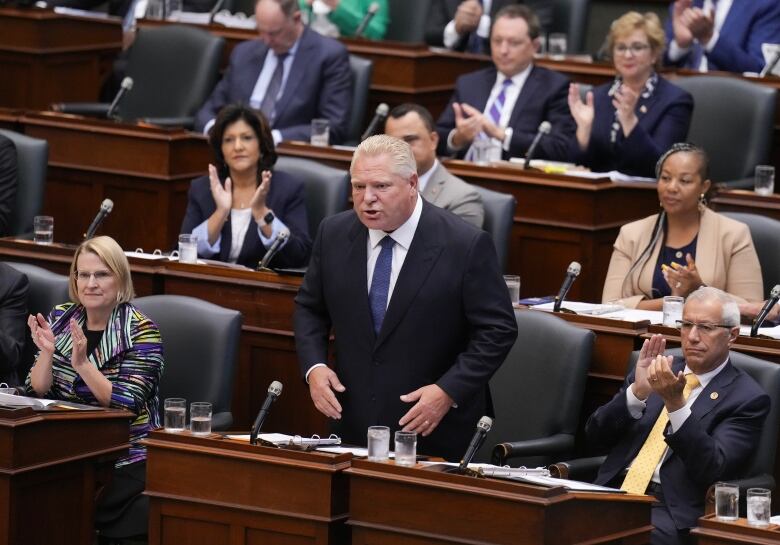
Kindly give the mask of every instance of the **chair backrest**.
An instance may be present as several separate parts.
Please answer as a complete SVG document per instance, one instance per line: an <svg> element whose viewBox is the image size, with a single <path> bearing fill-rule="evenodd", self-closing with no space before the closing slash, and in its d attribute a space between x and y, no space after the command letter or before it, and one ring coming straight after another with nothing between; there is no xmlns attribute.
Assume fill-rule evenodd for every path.
<svg viewBox="0 0 780 545"><path fill-rule="evenodd" d="M760 359L735 351L730 351L730 361L735 367L751 376L770 397L770 410L764 423L760 437L755 449L755 455L744 476L749 477L765 474L773 475L774 471L778 432L780 428L780 364ZM633 351L629 359L627 373L633 370L638 359L639 351ZM678 357L682 357L682 348L674 348L664 353Z"/></svg>
<svg viewBox="0 0 780 545"><path fill-rule="evenodd" d="M228 7L228 2L226 2L226 9L229 9L233 13L243 13L249 17L249 18L254 17L256 0L229 0L230 5Z"/></svg>
<svg viewBox="0 0 780 545"><path fill-rule="evenodd" d="M171 118L192 116L208 97L216 82L224 44L224 39L201 29L187 26L172 25L156 28L140 28L133 44L128 52L127 75L133 78L134 85L119 109L121 117L127 121L146 117Z"/></svg>
<svg viewBox="0 0 780 545"><path fill-rule="evenodd" d="M5 262L10 266L22 273L28 278L30 287L28 292L27 305L28 313L37 315L39 313L46 317L55 306L70 301L68 290L69 280L67 276L57 274L37 266L18 262ZM33 362L37 350L28 332L19 369L19 377L23 381Z"/></svg>
<svg viewBox="0 0 780 545"><path fill-rule="evenodd" d="M386 40L414 43L424 43L425 37L425 26L430 4L430 0L389 0L390 20L385 37Z"/></svg>
<svg viewBox="0 0 780 545"><path fill-rule="evenodd" d="M755 165L768 163L770 156L776 97L776 89L731 77L709 76L693 76L675 79L674 83L692 94L695 106L688 135L688 140L704 148L710 158L710 176L713 182L727 182L754 176ZM728 97L725 107L723 97Z"/></svg>
<svg viewBox="0 0 780 545"><path fill-rule="evenodd" d="M513 224L516 201L513 195L493 191L476 185L472 185L481 196L484 209L484 218L483 229L491 234L495 245L501 270L505 271L507 266L507 259L511 228Z"/></svg>
<svg viewBox="0 0 780 545"><path fill-rule="evenodd" d="M311 160L280 155L274 169L287 173L304 183L306 207L310 233L312 241L316 235L320 223L324 218L347 209L349 191L348 172L321 164Z"/></svg>
<svg viewBox="0 0 780 545"><path fill-rule="evenodd" d="M723 212L723 215L748 225L759 260L762 273L764 288L764 297L768 298L771 290L775 285L780 284L780 221L769 217L756 214L733 212Z"/></svg>
<svg viewBox="0 0 780 545"><path fill-rule="evenodd" d="M359 143L361 135L365 127L366 112L373 67L373 63L371 60L354 55L350 55L350 67L352 76L353 92L353 97L352 106L350 114L346 139L345 143L355 145Z"/></svg>
<svg viewBox="0 0 780 545"><path fill-rule="evenodd" d="M551 24L547 31L549 33L565 33L567 36L567 53L572 54L583 52L585 47L585 40L590 0L552 0L552 6L553 11Z"/></svg>
<svg viewBox="0 0 780 545"><path fill-rule="evenodd" d="M160 387L161 412L163 400L169 397L184 397L188 402L205 401L212 403L212 429L225 430L232 424L231 406L234 374L236 364L241 326L241 314L237 311L224 308L196 298L172 295L156 295L136 299L132 303L157 324L163 340L164 367Z"/></svg>
<svg viewBox="0 0 780 545"><path fill-rule="evenodd" d="M43 205L48 158L48 142L11 131L0 130L0 134L8 138L13 142L17 152L17 188L9 228L8 235L15 236L33 232L33 217L39 215Z"/></svg>
<svg viewBox="0 0 780 545"><path fill-rule="evenodd" d="M558 434L576 434L595 335L592 331L577 327L550 313L531 310L515 310L518 329L518 337L503 364L491 379L490 386L495 412L494 423L485 443L478 453L479 461L489 461L494 446L499 443L543 438Z"/></svg>

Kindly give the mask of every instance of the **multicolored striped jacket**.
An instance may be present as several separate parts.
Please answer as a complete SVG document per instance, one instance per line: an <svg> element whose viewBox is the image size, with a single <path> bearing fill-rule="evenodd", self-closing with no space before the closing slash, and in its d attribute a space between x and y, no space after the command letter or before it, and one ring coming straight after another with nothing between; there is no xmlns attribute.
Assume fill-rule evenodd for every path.
<svg viewBox="0 0 780 545"><path fill-rule="evenodd" d="M159 402L158 398L159 384L164 365L162 340L157 326L147 317L129 303L116 305L98 346L87 358L93 363L113 385L110 407L125 409L136 415L130 426L130 454L117 460L116 468L146 459L146 449L138 443L153 429L160 427ZM71 365L72 343L69 325L71 317L83 328L87 317L84 307L74 303L67 303L55 307L47 318L55 338L55 349L52 366L53 380L51 388L44 397L87 404L97 405L98 401ZM25 384L28 395L35 395L28 375Z"/></svg>

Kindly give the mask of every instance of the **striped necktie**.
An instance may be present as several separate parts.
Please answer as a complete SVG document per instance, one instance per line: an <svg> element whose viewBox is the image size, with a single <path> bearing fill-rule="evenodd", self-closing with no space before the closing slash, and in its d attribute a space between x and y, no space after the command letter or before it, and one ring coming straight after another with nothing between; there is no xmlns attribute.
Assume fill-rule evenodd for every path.
<svg viewBox="0 0 780 545"><path fill-rule="evenodd" d="M392 266L392 258L393 248L395 241L390 235L386 235L379 243L382 247L374 268L369 296L369 300L370 308L373 320L374 330L377 335L381 329L384 317L386 313Z"/></svg>
<svg viewBox="0 0 780 545"><path fill-rule="evenodd" d="M649 484L655 469L665 453L667 447L663 433L669 421L668 411L664 407L658 417L645 442L633 462L621 486L622 490L635 494L644 494ZM687 400L693 390L701 384L694 373L685 374L686 385L683 391L683 396Z"/></svg>
<svg viewBox="0 0 780 545"><path fill-rule="evenodd" d="M500 126L500 121L506 101L507 90L513 83L511 78L505 78L502 83L500 91L493 101L488 111L488 115L490 119L496 126ZM475 151L472 145L467 152L464 158L468 161L471 161L475 160ZM489 137L484 132L480 132L475 139L486 139Z"/></svg>
<svg viewBox="0 0 780 545"><path fill-rule="evenodd" d="M289 53L277 54L277 64L267 87L265 95L261 104L260 109L263 113L270 123L272 123L275 115L275 108L278 96L282 87L284 72L284 62Z"/></svg>

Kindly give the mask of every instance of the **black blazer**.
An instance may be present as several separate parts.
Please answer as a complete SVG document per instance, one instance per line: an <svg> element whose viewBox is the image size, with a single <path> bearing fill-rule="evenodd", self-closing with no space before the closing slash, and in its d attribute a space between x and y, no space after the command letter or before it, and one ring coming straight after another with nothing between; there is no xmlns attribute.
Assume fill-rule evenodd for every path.
<svg viewBox="0 0 780 545"><path fill-rule="evenodd" d="M418 451L457 461L464 453L480 417L487 413L488 380L503 362L517 335L516 322L490 236L450 213L423 201L422 215L393 292L379 335L374 334L367 290L367 229L352 210L322 220L315 242L308 271L297 297L294 317L296 346L303 375L313 364L327 362L327 340L332 325L336 341L336 372L347 391L337 395L343 409L342 418L334 426L346 442L365 445L368 425L385 425L397 431L399 420L412 405L401 402L399 396L429 384L437 384L457 402L429 437L419 438Z"/></svg>
<svg viewBox="0 0 780 545"><path fill-rule="evenodd" d="M704 513L704 500L707 489L714 482L742 477L760 436L761 428L769 410L770 399L752 378L728 363L697 397L691 408L691 415L677 432L665 436L671 451L661 466L660 475L665 502L678 529L692 528ZM620 486L622 482L622 472L636 457L661 411L664 401L656 394L650 394L644 414L639 420L633 419L627 409L625 389L635 381L633 371L618 394L589 418L585 429L588 442L611 449L597 476L596 483ZM675 373L685 368L684 359L676 358L672 367Z"/></svg>
<svg viewBox="0 0 780 545"><path fill-rule="evenodd" d="M18 385L20 377L19 371L27 334L27 300L29 288L29 282L26 276L10 266L0 262L0 382L5 382L10 385Z"/></svg>
<svg viewBox="0 0 780 545"><path fill-rule="evenodd" d="M305 265L309 257L311 246L305 204L303 183L287 174L276 171L272 175L271 186L267 198L267 205L282 222L290 229L291 235L286 245L272 260L272 267L299 267ZM192 180L188 194L188 204L180 233L189 233L214 213L216 206L211 193L208 175ZM255 269L267 250L258 236L257 224L253 222L247 231L237 263ZM231 246L231 222L229 217L222 228L220 251L213 259L227 261Z"/></svg>

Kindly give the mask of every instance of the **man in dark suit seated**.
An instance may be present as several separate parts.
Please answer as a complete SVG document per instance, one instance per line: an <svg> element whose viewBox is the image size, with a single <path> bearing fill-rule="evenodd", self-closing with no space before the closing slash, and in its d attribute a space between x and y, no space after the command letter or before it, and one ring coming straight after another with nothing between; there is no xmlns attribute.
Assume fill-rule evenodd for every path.
<svg viewBox="0 0 780 545"><path fill-rule="evenodd" d="M762 44L780 44L780 2L776 0L721 0L717 2L710 0L677 0L670 6L670 16L666 24L667 50L664 58L665 64L704 71L715 70L738 72L760 72L765 65Z"/></svg>
<svg viewBox="0 0 780 545"><path fill-rule="evenodd" d="M565 160L568 156L568 146L577 128L570 114L567 101L569 80L564 75L533 65L533 56L539 47L539 20L530 9L522 5L509 5L496 14L491 33L491 55L494 66L464 75L458 78L453 96L436 124L440 138L439 155L454 155L471 160L474 154L473 144L478 140L491 139L501 146L504 158L526 154L543 121L548 121L552 127L549 134L540 139L535 157Z"/></svg>
<svg viewBox="0 0 780 545"><path fill-rule="evenodd" d="M19 374L27 331L27 300L29 288L29 282L26 276L7 264L0 262L0 382L4 382L12 386L20 384L20 378Z"/></svg>
<svg viewBox="0 0 780 545"><path fill-rule="evenodd" d="M418 192L427 201L451 212L479 228L483 226L484 212L481 197L474 187L449 172L436 158L436 151L439 139L435 129L433 118L427 109L417 104L406 103L395 107L389 112L385 125L385 133L405 141L410 145L417 165L418 185Z"/></svg>
<svg viewBox="0 0 780 545"><path fill-rule="evenodd" d="M345 442L365 445L368 425L381 425L419 433L418 451L457 461L464 453L480 417L491 412L487 382L506 357L517 336L516 321L490 235L418 197L415 160L407 143L386 135L376 135L362 142L355 152L350 169L354 209L326 218L320 225L308 271L295 300L294 326L297 354L316 409L336 421L335 430ZM328 338L333 326L337 355L334 370L327 366Z"/></svg>
<svg viewBox="0 0 780 545"><path fill-rule="evenodd" d="M255 13L260 39L240 43L232 52L228 69L196 116L196 130L208 131L221 108L230 103L240 102L262 111L271 124L275 145L284 140L300 140L309 141L311 120L317 118L329 119L330 143L340 143L345 138L352 98L352 85L348 54L346 48L336 40L322 36L303 25L297 0L258 0Z"/></svg>
<svg viewBox="0 0 780 545"><path fill-rule="evenodd" d="M611 450L597 477L596 483L620 487L630 493L654 495L657 499L652 508L652 545L693 543L688 533L704 513L704 499L708 487L717 481L741 477L752 455L770 404L769 398L751 377L735 368L729 361L729 347L738 337L740 318L736 302L726 293L711 287L703 287L690 294L685 304L680 327L684 360L663 356L665 341L659 334L644 342L634 373L629 374L620 392L591 416L586 425L588 441Z"/></svg>

